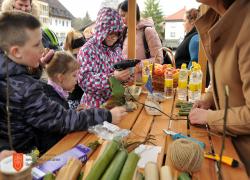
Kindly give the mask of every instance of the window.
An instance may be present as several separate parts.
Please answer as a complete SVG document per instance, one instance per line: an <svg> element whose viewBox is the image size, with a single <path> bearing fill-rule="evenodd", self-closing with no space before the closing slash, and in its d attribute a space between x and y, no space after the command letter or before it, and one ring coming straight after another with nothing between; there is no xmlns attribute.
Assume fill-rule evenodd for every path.
<svg viewBox="0 0 250 180"><path fill-rule="evenodd" d="M39 12L41 16L48 16L49 14L48 10L48 6L46 5L40 4L39 7Z"/></svg>
<svg viewBox="0 0 250 180"><path fill-rule="evenodd" d="M62 26L64 26L64 20L62 20Z"/></svg>
<svg viewBox="0 0 250 180"><path fill-rule="evenodd" d="M176 36L175 32L170 32L170 37L175 37Z"/></svg>
<svg viewBox="0 0 250 180"><path fill-rule="evenodd" d="M57 19L56 18L55 23L56 27L58 23Z"/></svg>
<svg viewBox="0 0 250 180"><path fill-rule="evenodd" d="M66 25L68 28L68 21L66 21Z"/></svg>

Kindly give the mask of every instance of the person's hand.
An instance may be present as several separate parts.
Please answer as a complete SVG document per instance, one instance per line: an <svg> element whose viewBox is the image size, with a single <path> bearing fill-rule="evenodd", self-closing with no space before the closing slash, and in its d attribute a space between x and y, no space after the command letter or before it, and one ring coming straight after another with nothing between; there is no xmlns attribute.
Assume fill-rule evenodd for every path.
<svg viewBox="0 0 250 180"><path fill-rule="evenodd" d="M199 100L195 102L193 106L193 109L198 108L204 109L208 110L211 106L211 103L208 102L203 100Z"/></svg>
<svg viewBox="0 0 250 180"><path fill-rule="evenodd" d="M115 70L114 72L114 76L117 80L124 81L128 80L130 76L130 70L128 67L127 69L120 71Z"/></svg>
<svg viewBox="0 0 250 180"><path fill-rule="evenodd" d="M207 124L207 122L208 110L201 109L199 108L194 108L196 109L192 109L189 114L189 117L191 124Z"/></svg>
<svg viewBox="0 0 250 180"><path fill-rule="evenodd" d="M110 110L110 111L112 115L112 123L114 124L118 124L123 116L127 114L126 110L127 109L121 106L120 107L116 107Z"/></svg>
<svg viewBox="0 0 250 180"><path fill-rule="evenodd" d="M143 62L138 63L135 67L135 73L139 73L142 72L142 64L141 63Z"/></svg>
<svg viewBox="0 0 250 180"><path fill-rule="evenodd" d="M42 59L41 57L40 62L43 67L48 63L49 63L53 56L55 52L55 51L51 49L45 48L43 54L42 55Z"/></svg>
<svg viewBox="0 0 250 180"><path fill-rule="evenodd" d="M87 106L85 104L81 104L77 106L79 107L76 108L76 111L81 111L87 109Z"/></svg>
<svg viewBox="0 0 250 180"><path fill-rule="evenodd" d="M13 154L17 152L14 151L4 150L0 152L0 161L5 158L12 155Z"/></svg>

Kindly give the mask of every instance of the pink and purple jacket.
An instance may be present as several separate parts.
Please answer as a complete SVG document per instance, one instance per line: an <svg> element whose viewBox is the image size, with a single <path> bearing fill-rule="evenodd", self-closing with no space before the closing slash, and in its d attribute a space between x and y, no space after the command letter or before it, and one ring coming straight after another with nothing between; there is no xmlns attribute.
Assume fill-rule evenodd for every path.
<svg viewBox="0 0 250 180"><path fill-rule="evenodd" d="M115 32L122 33L123 24L122 20L118 13L114 9L108 8L102 8L98 13L96 22L95 33L91 39L81 48L78 54L78 58L77 58L80 63L80 72L78 78L79 85L83 89L84 93L81 100L81 104L85 105L89 108L94 107L98 107L108 100L111 95L111 91L109 81L110 77L114 71L113 64L122 60L123 60L121 46L122 43L119 39L114 46L110 47L103 44L104 39L106 38L109 33Z"/></svg>

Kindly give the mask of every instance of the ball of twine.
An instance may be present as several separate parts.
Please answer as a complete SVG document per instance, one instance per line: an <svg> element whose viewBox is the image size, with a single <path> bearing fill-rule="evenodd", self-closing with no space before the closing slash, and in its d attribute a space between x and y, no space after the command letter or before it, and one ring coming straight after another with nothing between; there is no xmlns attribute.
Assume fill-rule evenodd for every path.
<svg viewBox="0 0 250 180"><path fill-rule="evenodd" d="M203 149L196 143L186 139L177 139L179 140L175 140L169 147L167 156L171 166L180 171L188 172L190 173L195 172L201 169L202 163L204 158L203 155Z"/></svg>

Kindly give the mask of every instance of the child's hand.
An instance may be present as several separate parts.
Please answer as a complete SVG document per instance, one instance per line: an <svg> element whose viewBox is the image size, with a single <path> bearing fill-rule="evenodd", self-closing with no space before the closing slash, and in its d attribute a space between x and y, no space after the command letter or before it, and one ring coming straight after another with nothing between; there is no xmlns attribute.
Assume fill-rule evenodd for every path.
<svg viewBox="0 0 250 180"><path fill-rule="evenodd" d="M49 63L52 58L54 54L54 50L46 48L45 47L44 53L43 51L42 58L40 60L41 64L43 67L47 64Z"/></svg>
<svg viewBox="0 0 250 180"><path fill-rule="evenodd" d="M83 104L80 104L76 109L76 111L80 111L88 108L87 107L87 106Z"/></svg>
<svg viewBox="0 0 250 180"><path fill-rule="evenodd" d="M14 151L4 150L0 152L0 161L5 158L9 156L10 156L16 152Z"/></svg>
<svg viewBox="0 0 250 180"><path fill-rule="evenodd" d="M114 72L114 76L117 80L124 81L128 80L130 76L130 70L128 67L127 69L120 71L115 70Z"/></svg>
<svg viewBox="0 0 250 180"><path fill-rule="evenodd" d="M207 122L208 110L201 109L199 108L194 108L196 109L192 109L189 114L189 117L191 124L207 124Z"/></svg>
<svg viewBox="0 0 250 180"><path fill-rule="evenodd" d="M127 114L126 110L127 109L121 106L120 107L116 107L110 110L110 111L112 115L112 123L114 124L118 124L120 121L122 117L123 116Z"/></svg>
<svg viewBox="0 0 250 180"><path fill-rule="evenodd" d="M203 100L198 100L200 101L196 101L193 106L193 108L199 108L208 110L211 106L212 105L208 102Z"/></svg>
<svg viewBox="0 0 250 180"><path fill-rule="evenodd" d="M142 63L143 62L139 63L135 66L135 73L138 73L142 72Z"/></svg>

